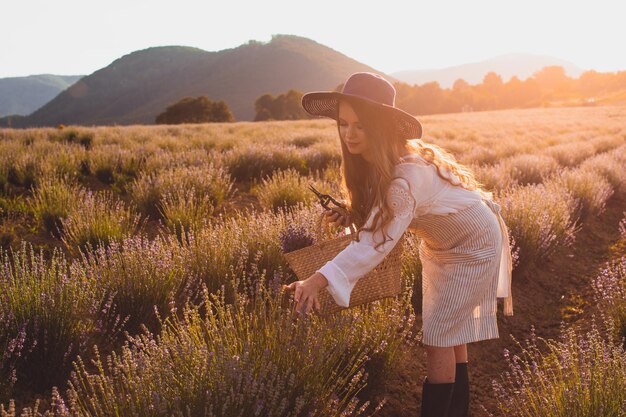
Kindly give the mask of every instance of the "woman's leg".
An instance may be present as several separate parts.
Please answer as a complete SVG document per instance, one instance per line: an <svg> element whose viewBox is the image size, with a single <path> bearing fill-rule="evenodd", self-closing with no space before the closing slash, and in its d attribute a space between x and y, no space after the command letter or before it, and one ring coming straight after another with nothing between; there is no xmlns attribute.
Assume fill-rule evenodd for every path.
<svg viewBox="0 0 626 417"><path fill-rule="evenodd" d="M454 350L455 360L456 363L467 363L468 361L467 344L463 344L463 345L454 346Z"/></svg>
<svg viewBox="0 0 626 417"><path fill-rule="evenodd" d="M450 407L448 417L467 417L469 408L469 391L468 364L467 345L463 344L454 347L455 358L456 364L454 388Z"/></svg>
<svg viewBox="0 0 626 417"><path fill-rule="evenodd" d="M455 376L455 352L453 347L441 347L425 346L427 357L426 362L427 376L423 384L421 417L448 417L453 392Z"/></svg>
<svg viewBox="0 0 626 417"><path fill-rule="evenodd" d="M455 356L455 347L443 347L425 346L427 357L426 363L427 367L427 377L429 382L434 384L441 383L449 383L455 381L455 367L456 363Z"/></svg>

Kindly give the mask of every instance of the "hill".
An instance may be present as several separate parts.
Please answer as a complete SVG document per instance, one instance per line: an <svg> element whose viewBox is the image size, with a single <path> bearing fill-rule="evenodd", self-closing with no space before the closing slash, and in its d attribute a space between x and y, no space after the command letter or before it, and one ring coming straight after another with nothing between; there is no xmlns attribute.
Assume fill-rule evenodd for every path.
<svg viewBox="0 0 626 417"><path fill-rule="evenodd" d="M61 92L80 79L83 75L68 76L45 74L20 77L0 78L0 117L10 115L26 115L30 114L51 100Z"/></svg>
<svg viewBox="0 0 626 417"><path fill-rule="evenodd" d="M302 90L331 89L343 82L350 73L357 71L377 71L332 49L305 38L288 35L275 35L269 43L253 41L235 48L214 52L209 52L195 48L179 46L154 47L132 53L122 57L105 67L82 79L41 108L19 122L21 126L53 126L60 123L86 125L135 124L152 124L157 115L169 105L186 96L206 95L212 100L223 100L227 102L237 120L252 120L254 116L254 101L264 93L280 94L292 88Z"/></svg>
<svg viewBox="0 0 626 417"><path fill-rule="evenodd" d="M416 70L401 71L391 74L396 78L410 84L423 84L428 82L437 81L442 88L451 88L457 79L461 78L470 84L478 84L482 82L485 74L492 72L499 74L505 82L515 75L520 79L526 79L539 70L547 66L562 66L569 77L579 77L583 70L570 62L552 57L528 54L508 54L495 57L484 61L438 69Z"/></svg>

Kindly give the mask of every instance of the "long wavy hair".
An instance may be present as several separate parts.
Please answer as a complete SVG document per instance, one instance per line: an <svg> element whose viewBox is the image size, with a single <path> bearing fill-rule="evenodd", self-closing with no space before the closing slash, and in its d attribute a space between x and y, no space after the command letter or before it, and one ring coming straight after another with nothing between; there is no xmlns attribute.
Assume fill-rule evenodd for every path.
<svg viewBox="0 0 626 417"><path fill-rule="evenodd" d="M341 168L342 186L352 218L359 231L355 237L358 241L360 231L372 231L375 236L379 231L382 235L382 241L376 243L376 249L390 239L385 230L393 217L392 209L385 197L391 182L395 178L394 168L400 161L400 157L408 153L417 153L429 163L435 166L440 177L453 185L470 190L478 190L485 199L492 199L491 193L484 190L469 168L457 162L452 154L433 144L428 144L419 139L406 140L398 136L393 119L390 114L377 106L360 100L349 100L367 136L372 161L368 162L360 155L355 155L350 153L342 138L338 118L339 105L337 108L337 127L341 140L342 163ZM375 206L381 207L374 217L370 227L366 228L364 226L370 213Z"/></svg>

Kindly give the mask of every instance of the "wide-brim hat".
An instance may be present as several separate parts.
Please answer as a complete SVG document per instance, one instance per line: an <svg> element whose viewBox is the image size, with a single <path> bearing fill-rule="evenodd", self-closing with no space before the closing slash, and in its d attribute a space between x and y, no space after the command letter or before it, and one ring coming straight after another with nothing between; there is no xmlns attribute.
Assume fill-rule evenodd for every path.
<svg viewBox="0 0 626 417"><path fill-rule="evenodd" d="M377 74L366 72L359 72L351 75L345 82L341 92L333 91L326 91L310 92L303 95L302 100L302 106L306 112L312 115L337 119L337 107L341 99L352 100L358 100L370 103L389 115L394 121L399 138L408 140L422 137L422 127L420 122L412 115L396 107L395 102L396 91L393 85L381 76Z"/></svg>

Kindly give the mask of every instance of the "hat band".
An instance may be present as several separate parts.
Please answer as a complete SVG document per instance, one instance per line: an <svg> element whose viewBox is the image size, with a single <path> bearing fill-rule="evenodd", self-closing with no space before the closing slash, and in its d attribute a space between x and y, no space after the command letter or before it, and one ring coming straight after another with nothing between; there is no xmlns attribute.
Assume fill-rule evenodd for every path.
<svg viewBox="0 0 626 417"><path fill-rule="evenodd" d="M341 93L348 95L391 106L394 107L395 98L395 94L392 89L382 88L372 88L372 85L367 86L360 82L346 83Z"/></svg>

